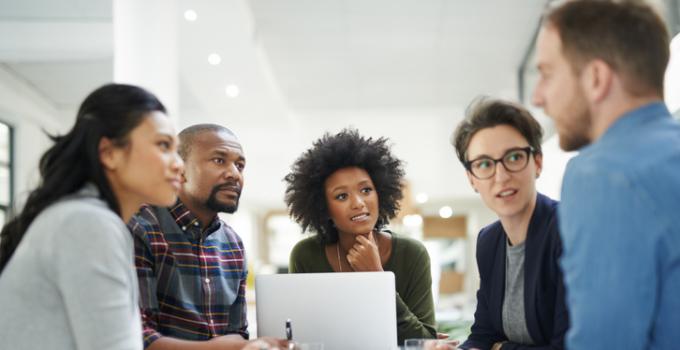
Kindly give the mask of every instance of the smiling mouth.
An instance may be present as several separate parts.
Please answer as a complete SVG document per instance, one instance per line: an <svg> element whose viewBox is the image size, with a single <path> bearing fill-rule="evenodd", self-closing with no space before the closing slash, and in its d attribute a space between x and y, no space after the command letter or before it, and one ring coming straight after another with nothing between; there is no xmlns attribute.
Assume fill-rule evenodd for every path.
<svg viewBox="0 0 680 350"><path fill-rule="evenodd" d="M369 218L369 214L367 213L364 213L357 215L351 218L351 221L355 221L353 222L360 221L364 221L368 219Z"/></svg>

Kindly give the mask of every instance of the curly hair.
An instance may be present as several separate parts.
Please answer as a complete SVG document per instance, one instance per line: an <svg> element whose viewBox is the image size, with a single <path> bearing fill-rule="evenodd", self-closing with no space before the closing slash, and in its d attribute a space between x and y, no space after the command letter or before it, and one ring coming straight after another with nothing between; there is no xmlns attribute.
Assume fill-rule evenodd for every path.
<svg viewBox="0 0 680 350"><path fill-rule="evenodd" d="M375 229L380 229L394 218L399 209L399 201L403 198L402 189L402 181L404 174L402 161L392 155L386 138L365 138L354 129L344 129L334 136L328 133L314 142L312 147L302 154L291 167L291 172L285 176L284 180L287 184L285 195L285 202L288 207L291 218L301 226L303 232L308 231L316 233L317 240L322 244L330 244L338 242L338 232L330 218L325 193L325 180L339 169L350 167L359 167L367 172L373 182L379 201L379 213Z"/></svg>

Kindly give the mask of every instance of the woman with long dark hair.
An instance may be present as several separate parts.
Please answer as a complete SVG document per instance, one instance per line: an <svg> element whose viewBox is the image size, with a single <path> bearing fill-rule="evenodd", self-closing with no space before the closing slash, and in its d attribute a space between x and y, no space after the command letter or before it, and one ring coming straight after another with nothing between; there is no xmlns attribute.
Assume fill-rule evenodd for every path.
<svg viewBox="0 0 680 350"><path fill-rule="evenodd" d="M0 238L0 340L9 349L142 349L141 327L137 301L137 281L133 260L133 240L124 224L142 204L171 205L179 188L182 163L176 152L177 143L174 129L161 102L152 94L133 85L108 84L92 92L81 105L74 126L66 135L52 137L54 144L42 157L39 164L41 179L39 186L30 193L22 212L3 227Z"/></svg>

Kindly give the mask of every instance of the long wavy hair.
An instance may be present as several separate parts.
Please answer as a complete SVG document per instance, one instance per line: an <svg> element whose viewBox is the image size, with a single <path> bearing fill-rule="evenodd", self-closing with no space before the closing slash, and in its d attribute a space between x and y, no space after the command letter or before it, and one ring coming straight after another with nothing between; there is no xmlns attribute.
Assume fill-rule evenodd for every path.
<svg viewBox="0 0 680 350"><path fill-rule="evenodd" d="M0 233L0 274L7 264L32 222L42 211L62 198L79 190L88 182L96 186L102 199L107 203L110 209L120 215L120 207L100 161L99 146L101 138L108 138L115 146L122 147L128 145L130 132L138 126L150 112L158 111L166 113L165 107L153 94L137 86L118 84L107 84L95 90L84 100L79 109L75 124L67 134L60 136L48 135L55 144L42 155L39 163L40 181L38 187L29 193L23 210L6 224Z"/></svg>

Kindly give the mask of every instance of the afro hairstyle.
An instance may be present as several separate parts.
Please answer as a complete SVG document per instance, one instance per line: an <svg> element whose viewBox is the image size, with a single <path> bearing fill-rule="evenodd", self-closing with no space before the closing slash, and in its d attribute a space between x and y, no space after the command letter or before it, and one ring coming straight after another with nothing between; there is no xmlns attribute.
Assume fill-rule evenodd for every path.
<svg viewBox="0 0 680 350"><path fill-rule="evenodd" d="M386 138L373 139L361 136L356 129L344 129L340 132L333 135L326 133L298 158L291 167L291 172L285 176L284 180L287 184L285 195L285 201L292 219L302 226L302 232L314 232L318 241L324 245L336 243L338 239L338 232L330 218L325 193L325 180L337 170L349 167L357 167L365 170L369 175L374 185L379 201L379 210L376 230L388 224L390 219L394 218L399 210L399 201L403 198L402 189L402 181L404 174L402 161L392 155Z"/></svg>

